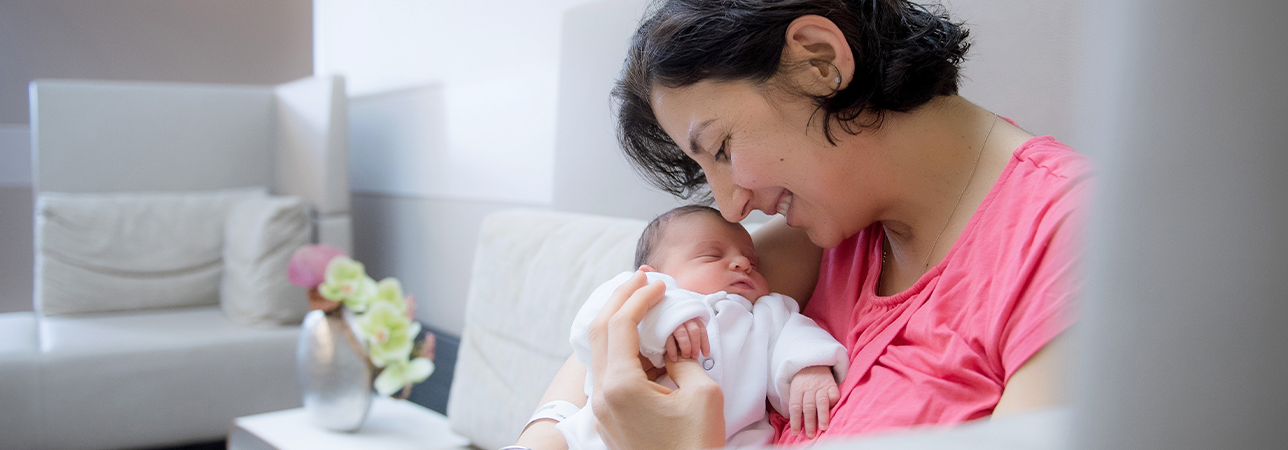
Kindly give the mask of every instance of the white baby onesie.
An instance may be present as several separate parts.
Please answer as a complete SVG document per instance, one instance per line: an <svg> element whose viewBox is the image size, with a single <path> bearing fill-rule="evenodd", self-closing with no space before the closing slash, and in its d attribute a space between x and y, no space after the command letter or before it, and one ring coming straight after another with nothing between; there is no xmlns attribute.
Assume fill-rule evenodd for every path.
<svg viewBox="0 0 1288 450"><path fill-rule="evenodd" d="M642 354L657 367L663 367L664 343L682 323L695 318L705 321L711 356L700 360L710 377L721 387L725 402L726 444L732 447L768 444L774 435L765 406L765 399L782 414L786 415L791 378L802 369L812 366L831 366L839 384L845 378L849 361L845 348L811 319L801 315L796 301L780 294L769 294L751 302L739 295L722 292L706 295L678 288L673 277L650 271L646 275L650 283L660 280L667 286L664 300L649 312L639 326ZM624 272L598 287L578 312L572 326L570 339L576 358L587 367L591 367L588 332L590 323L597 315L613 291L632 276L633 272ZM589 404L557 425L572 450L607 448L595 429L594 414ZM593 383L589 372L585 384L585 394L591 396ZM674 383L664 376L657 381L674 389Z"/></svg>

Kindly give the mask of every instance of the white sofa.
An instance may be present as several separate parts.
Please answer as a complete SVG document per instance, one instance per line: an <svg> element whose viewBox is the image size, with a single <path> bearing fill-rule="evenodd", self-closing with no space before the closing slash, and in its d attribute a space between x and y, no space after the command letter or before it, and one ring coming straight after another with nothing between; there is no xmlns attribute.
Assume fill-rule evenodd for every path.
<svg viewBox="0 0 1288 450"><path fill-rule="evenodd" d="M231 322L216 303L189 307L50 316L41 313L41 274L37 263L35 312L0 314L0 448L98 449L150 447L222 439L234 417L300 406L294 359L299 326L245 327ZM315 238L348 250L351 242L347 172L347 106L343 78L309 78L277 86L241 86L46 80L35 81L30 86L34 193L38 200L44 193L179 192L266 186L271 194L301 197L316 211Z"/></svg>
<svg viewBox="0 0 1288 450"><path fill-rule="evenodd" d="M446 411L453 430L484 450L512 444L554 375L572 352L568 335L574 315L595 287L622 271L631 270L636 242L646 223L641 220L529 210L508 210L489 215L481 225L467 301L465 322Z"/></svg>

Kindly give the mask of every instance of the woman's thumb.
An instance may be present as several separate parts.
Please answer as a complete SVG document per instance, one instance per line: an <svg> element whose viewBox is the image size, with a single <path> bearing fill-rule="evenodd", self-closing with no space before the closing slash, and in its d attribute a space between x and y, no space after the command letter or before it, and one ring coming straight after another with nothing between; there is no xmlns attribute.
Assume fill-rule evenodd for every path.
<svg viewBox="0 0 1288 450"><path fill-rule="evenodd" d="M673 362L668 360L665 364L668 374L680 389L689 391L708 390L714 390L718 392L720 388L710 377L703 368L701 364L698 360L682 360Z"/></svg>

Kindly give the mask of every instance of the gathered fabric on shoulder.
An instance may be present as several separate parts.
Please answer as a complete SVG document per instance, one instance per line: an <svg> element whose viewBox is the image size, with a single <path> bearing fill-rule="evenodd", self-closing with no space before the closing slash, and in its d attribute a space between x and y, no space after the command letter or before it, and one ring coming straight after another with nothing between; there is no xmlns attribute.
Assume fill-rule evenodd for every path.
<svg viewBox="0 0 1288 450"><path fill-rule="evenodd" d="M945 258L905 291L887 298L877 295L884 229L878 222L824 252L818 284L803 314L813 319L848 349L851 375L840 385L841 399L832 411L830 427L820 438L858 435L917 425L959 423L991 415L1010 377L1033 355L1072 324L1070 309L1082 285L1080 263L1092 172L1089 159L1048 136L1032 138L1016 150L1006 168ZM806 442L806 436L786 433L787 419L771 412L778 445Z"/></svg>

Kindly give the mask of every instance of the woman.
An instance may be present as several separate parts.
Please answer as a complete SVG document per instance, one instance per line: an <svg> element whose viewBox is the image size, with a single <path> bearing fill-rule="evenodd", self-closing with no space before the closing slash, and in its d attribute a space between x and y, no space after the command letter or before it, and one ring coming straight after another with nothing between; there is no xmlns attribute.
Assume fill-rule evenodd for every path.
<svg viewBox="0 0 1288 450"><path fill-rule="evenodd" d="M753 209L780 215L756 233L756 248L771 289L802 301L802 311L848 347L852 373L843 383L825 437L852 435L923 424L948 424L1061 403L1066 314L1077 291L1081 224L1091 171L1085 158L1049 137L1034 137L1010 122L957 96L958 67L968 47L966 31L939 12L900 0L675 0L664 3L636 31L618 88L620 137L627 154L650 182L683 197L711 193L727 221L740 221ZM693 448L722 446L721 394L690 360L665 367L681 389L669 392L647 380L660 372L638 361L636 324L662 291L638 277L615 293L592 330L596 412L606 440L614 448ZM579 388L586 369L570 359L544 398L586 402ZM561 443L550 421L530 426L519 441L534 448ZM780 416L773 418L780 444L810 440Z"/></svg>

